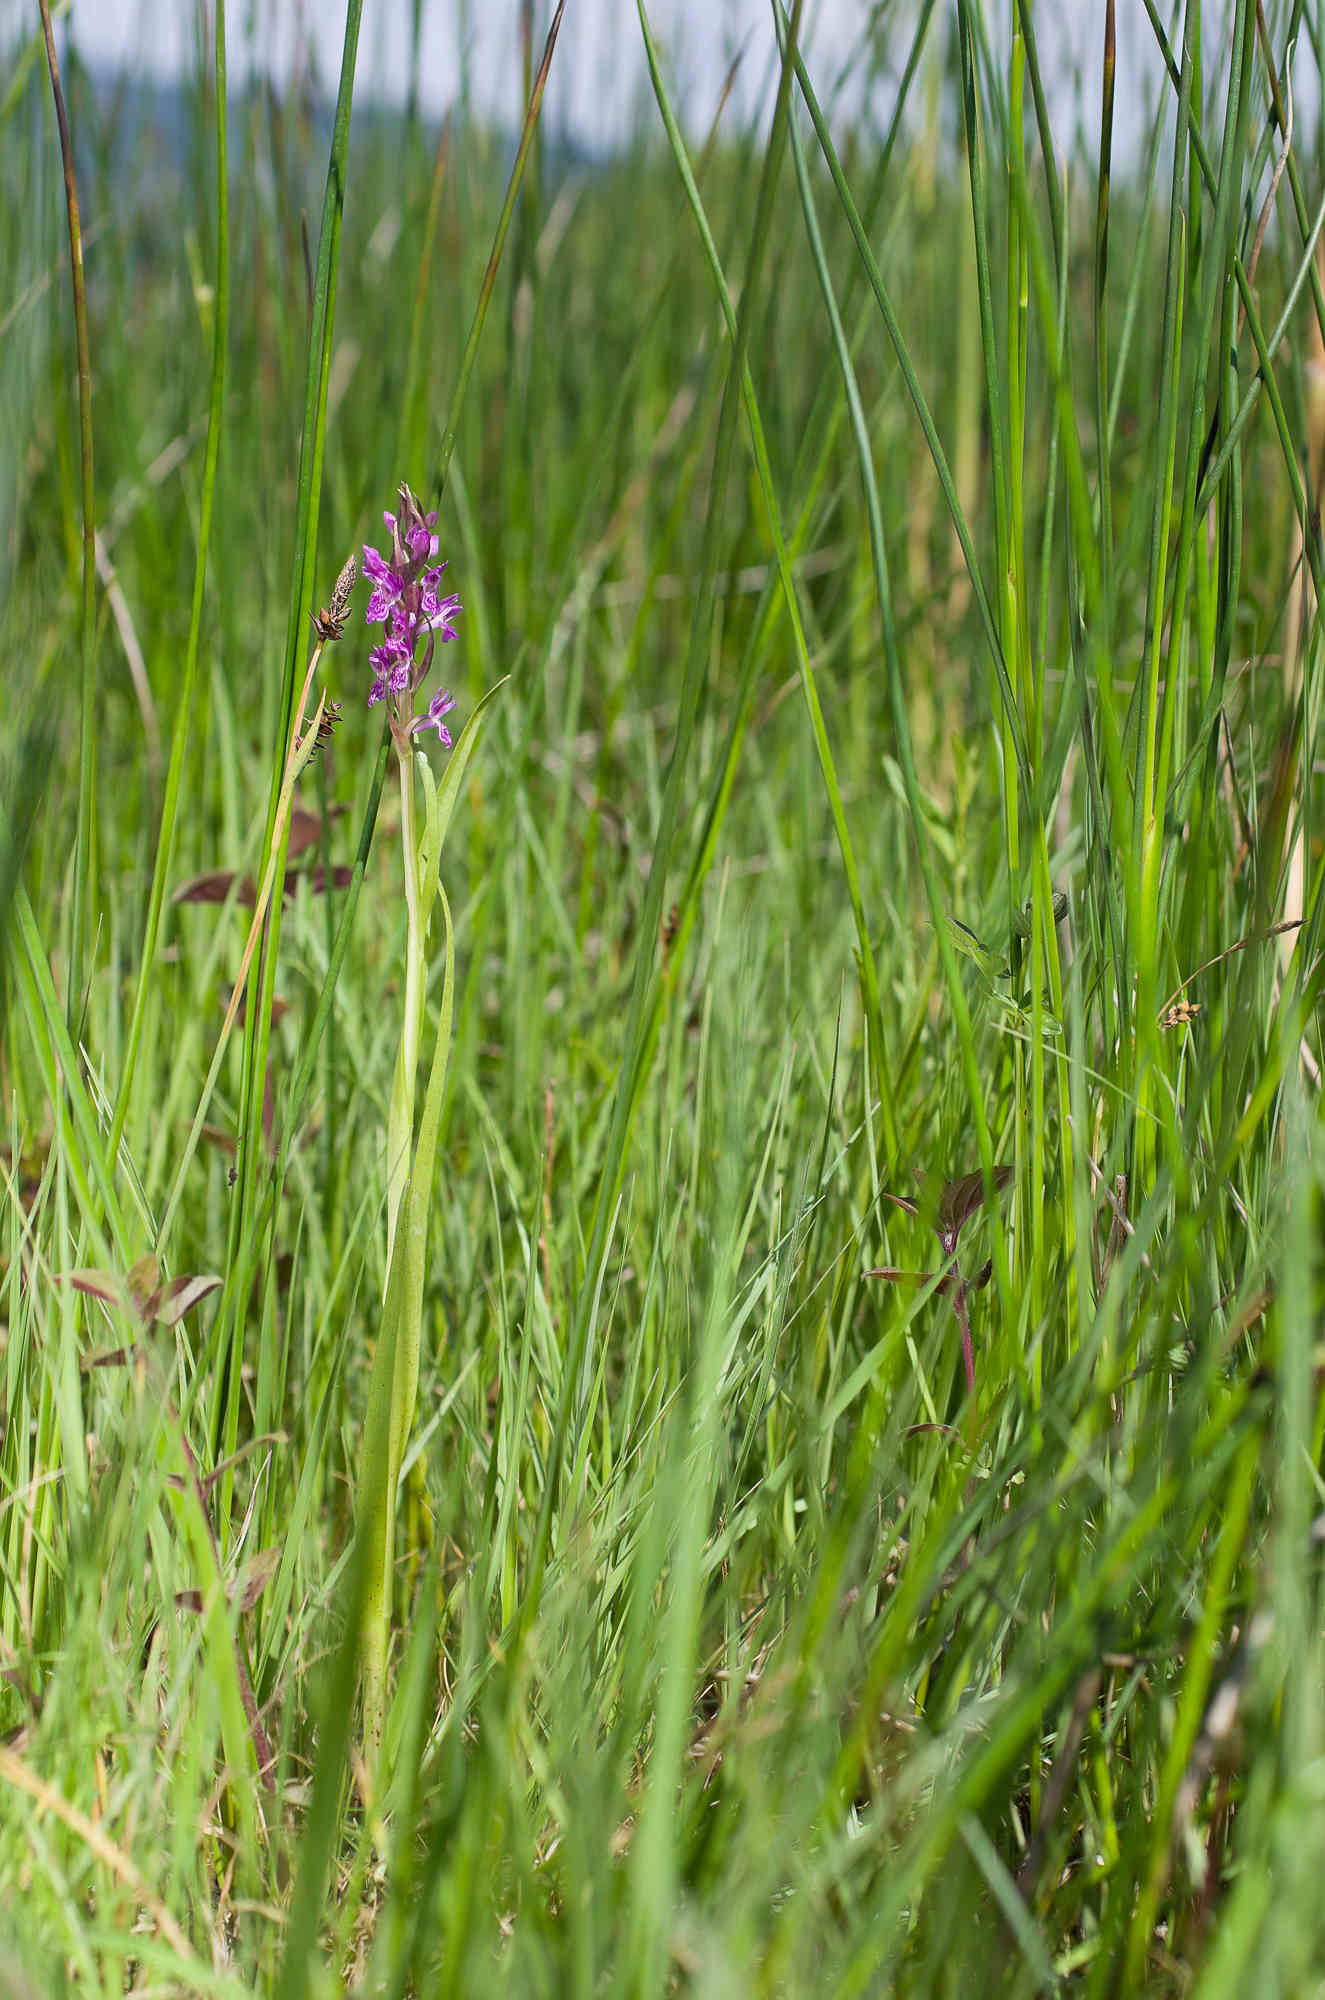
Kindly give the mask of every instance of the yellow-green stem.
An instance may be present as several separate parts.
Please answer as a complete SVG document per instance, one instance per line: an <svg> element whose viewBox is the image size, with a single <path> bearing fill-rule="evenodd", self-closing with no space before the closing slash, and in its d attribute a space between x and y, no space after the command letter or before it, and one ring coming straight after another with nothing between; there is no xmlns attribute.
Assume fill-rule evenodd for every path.
<svg viewBox="0 0 1325 2000"><path fill-rule="evenodd" d="M405 957L405 981L402 1032L388 1125L387 1270L389 1274L399 1213L408 1178L414 1119L415 1090L426 981L426 945L421 929L413 760L413 752L397 742L401 803L401 841L404 864L407 927Z"/></svg>

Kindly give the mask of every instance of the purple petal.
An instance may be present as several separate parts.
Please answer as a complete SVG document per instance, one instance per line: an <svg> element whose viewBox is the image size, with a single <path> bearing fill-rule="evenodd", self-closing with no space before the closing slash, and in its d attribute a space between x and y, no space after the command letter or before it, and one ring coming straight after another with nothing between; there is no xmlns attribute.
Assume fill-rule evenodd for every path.
<svg viewBox="0 0 1325 2000"><path fill-rule="evenodd" d="M398 600L404 586L403 577L387 563L376 549L364 545L363 573L374 585L366 612L366 623L384 622L393 604Z"/></svg>
<svg viewBox="0 0 1325 2000"><path fill-rule="evenodd" d="M427 629L426 625L406 602L398 602L392 611L389 642L397 658L409 661L413 660L421 633Z"/></svg>
<svg viewBox="0 0 1325 2000"><path fill-rule="evenodd" d="M381 644L371 649L370 660L375 676L369 700L370 706L384 698L387 693L398 694L409 684L411 658L409 650L398 638L390 636Z"/></svg>
<svg viewBox="0 0 1325 2000"><path fill-rule="evenodd" d="M426 716L416 717L411 726L411 732L416 733L427 728L435 728L444 747L448 749L452 748L452 738L442 719L456 707L455 699L448 690L439 690L430 701Z"/></svg>
<svg viewBox="0 0 1325 2000"><path fill-rule="evenodd" d="M454 595L442 601L428 621L433 630L440 632L443 643L453 640L457 635L453 621L458 615L461 609L459 598Z"/></svg>
<svg viewBox="0 0 1325 2000"><path fill-rule="evenodd" d="M420 602L424 615L430 619L435 616L442 601L439 589L441 576L447 564L443 563L424 572L419 584ZM454 597L451 601L458 604L458 597Z"/></svg>

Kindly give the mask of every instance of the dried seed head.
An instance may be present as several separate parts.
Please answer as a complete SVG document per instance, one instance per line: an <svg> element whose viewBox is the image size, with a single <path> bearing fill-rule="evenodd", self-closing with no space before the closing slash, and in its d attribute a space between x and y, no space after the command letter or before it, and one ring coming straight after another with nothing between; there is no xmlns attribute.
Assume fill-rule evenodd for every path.
<svg viewBox="0 0 1325 2000"><path fill-rule="evenodd" d="M336 641L342 636L350 599L357 576L357 557L352 553L343 566L334 586L328 606L313 617L314 630L323 644Z"/></svg>
<svg viewBox="0 0 1325 2000"><path fill-rule="evenodd" d="M341 569L332 593L330 612L334 619L343 620L347 612L350 598L358 573L358 556L352 552Z"/></svg>
<svg viewBox="0 0 1325 2000"><path fill-rule="evenodd" d="M342 704L338 702L327 702L324 706L318 724L314 746L314 754L325 748L331 741L341 716Z"/></svg>

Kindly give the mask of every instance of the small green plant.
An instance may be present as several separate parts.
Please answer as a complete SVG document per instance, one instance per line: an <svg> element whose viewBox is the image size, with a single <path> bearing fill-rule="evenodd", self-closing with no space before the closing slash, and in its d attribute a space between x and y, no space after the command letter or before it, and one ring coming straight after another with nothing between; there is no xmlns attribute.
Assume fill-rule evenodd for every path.
<svg viewBox="0 0 1325 2000"><path fill-rule="evenodd" d="M437 689L420 712L415 704L431 673L436 645L455 639L460 597L442 595L434 512L425 514L407 485L401 484L398 514L384 513L392 543L386 556L366 545L363 572L373 586L366 618L387 628L370 655L374 674L368 706L385 702L399 778L406 931L402 1019L386 1134L386 1286L371 1376L356 1508L357 1532L366 1547L361 1644L364 1743L372 1769L380 1759L386 1712L393 1586L397 1487L417 1401L420 1335L439 1120L450 1049L455 965L451 910L439 873L443 846L468 761L477 743L488 695L475 709L454 748L445 718L456 706L449 689ZM441 998L422 1109L415 1117L430 955L429 928L435 902L443 917ZM452 754L440 787L418 745L429 728Z"/></svg>
<svg viewBox="0 0 1325 2000"><path fill-rule="evenodd" d="M889 1266L872 1267L864 1275L894 1283L921 1285L935 1283L939 1294L950 1299L960 1337L965 1381L974 1414L976 1403L976 1371L970 1315L970 1293L987 1287L994 1268L990 1258L976 1271L963 1273L958 1264L958 1241L965 1224L978 1213L984 1198L984 1175L979 1170L943 1184L935 1206L925 1207L917 1200L884 1189L883 1198L911 1215L926 1221L938 1239L942 1263L938 1273L916 1273ZM1012 1168L997 1167L994 1177L995 1190L1003 1190L1012 1180Z"/></svg>

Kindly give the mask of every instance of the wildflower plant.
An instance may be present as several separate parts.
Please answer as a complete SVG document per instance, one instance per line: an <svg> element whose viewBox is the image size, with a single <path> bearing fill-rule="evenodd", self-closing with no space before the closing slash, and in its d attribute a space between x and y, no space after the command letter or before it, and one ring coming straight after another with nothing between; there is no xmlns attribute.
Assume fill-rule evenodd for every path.
<svg viewBox="0 0 1325 2000"><path fill-rule="evenodd" d="M403 1015L387 1127L386 1285L380 1335L374 1356L358 1497L358 1525L366 1563L361 1630L364 1744L371 1763L381 1751L386 1713L396 1491L416 1403L430 1199L452 1024L454 952L451 912L438 872L442 845L486 707L496 689L482 699L454 746L445 718L456 708L451 692L439 688L421 711L417 704L431 676L436 647L456 638L459 595L442 595L435 512L425 514L407 485L399 487L399 513L384 512L391 545L386 552L365 545L363 570L372 587L366 621L384 626L383 638L371 649L370 707L385 702L398 765L406 920ZM430 920L435 902L442 908L444 964L440 1010L421 1115L416 1118L416 1085L423 1037ZM431 728L452 755L439 785L418 739Z"/></svg>

